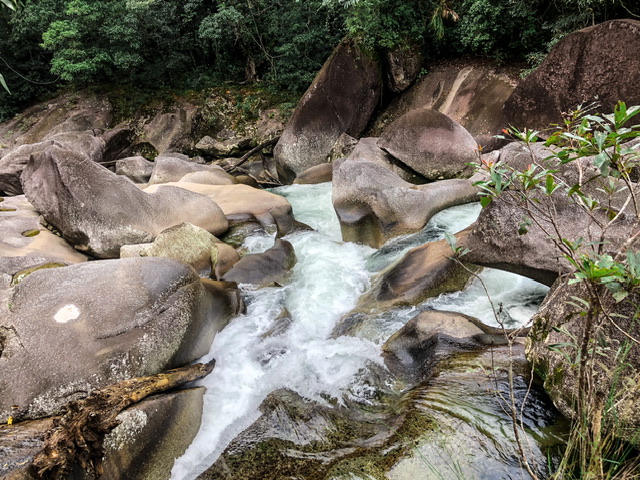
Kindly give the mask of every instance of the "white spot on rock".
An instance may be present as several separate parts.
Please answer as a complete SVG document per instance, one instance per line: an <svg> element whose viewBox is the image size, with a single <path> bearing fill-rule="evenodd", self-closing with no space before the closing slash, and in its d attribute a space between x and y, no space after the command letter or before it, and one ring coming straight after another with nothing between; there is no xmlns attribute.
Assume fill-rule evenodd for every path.
<svg viewBox="0 0 640 480"><path fill-rule="evenodd" d="M72 320L77 319L80 315L80 310L76 306L72 304L68 304L63 307L55 314L54 319L57 323L66 323Z"/></svg>

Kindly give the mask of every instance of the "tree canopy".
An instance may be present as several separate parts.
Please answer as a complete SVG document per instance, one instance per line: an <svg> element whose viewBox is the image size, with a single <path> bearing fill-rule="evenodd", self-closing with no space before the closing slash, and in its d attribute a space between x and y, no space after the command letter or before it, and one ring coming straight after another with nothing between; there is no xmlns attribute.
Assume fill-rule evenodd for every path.
<svg viewBox="0 0 640 480"><path fill-rule="evenodd" d="M238 0L213 1L193 0L0 0L0 72L12 93L0 90L0 119L5 119L27 104L53 93L60 87L80 88L100 84L130 84L145 88L198 88L225 81L262 81L270 87L300 92L305 89L337 43L347 35L373 54L409 45L421 47L427 60L466 54L488 56L504 61L539 58L554 41L573 30L608 19L633 15L621 0Z"/></svg>

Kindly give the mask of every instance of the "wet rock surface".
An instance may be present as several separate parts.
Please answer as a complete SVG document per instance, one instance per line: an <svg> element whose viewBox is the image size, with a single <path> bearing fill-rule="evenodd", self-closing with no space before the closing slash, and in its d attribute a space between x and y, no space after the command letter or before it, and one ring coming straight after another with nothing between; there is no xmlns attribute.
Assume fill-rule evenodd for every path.
<svg viewBox="0 0 640 480"><path fill-rule="evenodd" d="M296 258L294 249L290 242L281 239L277 239L273 247L263 253L246 255L236 263L233 266L229 271L222 276L223 281L235 282L239 284L251 284L263 286L278 284L284 281L289 272L296 265Z"/></svg>
<svg viewBox="0 0 640 480"><path fill-rule="evenodd" d="M333 175L333 204L340 222L343 240L366 244L376 248L392 237L421 230L433 215L445 208L474 201L477 197L477 189L473 185L474 179L459 179L445 180L424 185L414 185L404 181L393 172L377 164L365 160L353 161L346 159L335 161Z"/></svg>
<svg viewBox="0 0 640 480"><path fill-rule="evenodd" d="M450 469L451 448L459 448L463 438L474 438L474 444L465 443L469 455L455 456L471 472L482 478L508 478L519 475L521 469L506 433L510 430L510 419L506 416L494 391L506 392L506 377L500 368L508 363L508 349L496 346L493 351L469 351L452 355L432 375L429 381L408 384L391 379L384 372L370 373L370 387L374 387L375 393L365 398L344 398L340 404L331 399L324 403L306 400L288 390L275 391L261 404L261 417L232 441L214 464L197 478L222 480L241 478L255 478L274 480L292 477L324 480L359 477L405 480L416 478L436 479L446 477ZM519 403L528 394L524 420L527 426L552 444L557 441L548 429L556 424L557 419L546 397L537 386L530 391L527 382L527 369L521 344L517 349L516 372L516 393ZM532 451L534 469L545 476L547 459L544 451ZM488 377L484 369L495 368L496 378Z"/></svg>
<svg viewBox="0 0 640 480"><path fill-rule="evenodd" d="M472 265L462 264L455 260L451 247L444 239L436 242L430 242L410 250L398 261L384 270L372 282L372 288L359 300L359 308L382 310L401 305L416 305L428 298L437 296L444 293L462 290L472 274L477 268ZM469 228L457 235L458 241L463 241L469 233Z"/></svg>

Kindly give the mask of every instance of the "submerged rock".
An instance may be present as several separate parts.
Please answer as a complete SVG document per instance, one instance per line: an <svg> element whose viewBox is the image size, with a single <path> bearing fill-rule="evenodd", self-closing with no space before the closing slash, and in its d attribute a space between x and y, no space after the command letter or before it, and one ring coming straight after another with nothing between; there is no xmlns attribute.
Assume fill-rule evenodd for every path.
<svg viewBox="0 0 640 480"><path fill-rule="evenodd" d="M260 406L260 417L232 441L212 466L198 478L205 480L230 480L240 479L281 480L285 478L328 480L347 478L392 478L398 480L449 478L451 463L460 464L479 478L517 478L525 472L519 464L517 449L508 432L512 431L511 420L505 413L495 392L506 393L506 368L512 360L516 378L514 386L518 408L527 397L523 421L532 435L527 437L531 448L530 462L542 478L547 474L547 455L536 443L558 444L557 436L544 430L556 422L556 414L539 387L529 388L526 366L521 345L515 348L515 361L506 347L496 347L491 351L467 351L447 358L447 364L436 377L402 391L396 381L383 372L371 373L361 385L368 394L345 395L339 403L333 398L321 403L304 399L299 394L286 390L273 391ZM416 452L418 448L429 453L425 458Z"/></svg>
<svg viewBox="0 0 640 480"><path fill-rule="evenodd" d="M89 262L66 267L34 271L10 291L10 311L0 319L0 336L3 347L0 358L0 422L5 422L10 414L17 420L55 414L64 403L86 395L90 390L133 377L157 373L166 369L184 365L207 353L215 334L222 329L230 317L242 308L237 290L205 286L192 268L174 260L159 258L138 258Z"/></svg>
<svg viewBox="0 0 640 480"><path fill-rule="evenodd" d="M489 346L505 345L507 342L501 329L490 327L473 317L455 312L431 310L420 313L414 317L403 327L389 338L383 346L383 355L387 366L395 375L411 378L414 382L429 378L440 361L460 351L475 351L482 350Z"/></svg>
<svg viewBox="0 0 640 480"><path fill-rule="evenodd" d="M47 222L59 230L67 241L76 248L101 258L118 258L122 245L150 242L162 231L169 227L186 221L203 228L215 235L224 232L229 225L221 209L207 197L181 189L161 186L153 195L143 192L127 179L87 160L84 156L57 146L50 146L43 152L33 155L22 176L23 186L29 200L43 216Z"/></svg>

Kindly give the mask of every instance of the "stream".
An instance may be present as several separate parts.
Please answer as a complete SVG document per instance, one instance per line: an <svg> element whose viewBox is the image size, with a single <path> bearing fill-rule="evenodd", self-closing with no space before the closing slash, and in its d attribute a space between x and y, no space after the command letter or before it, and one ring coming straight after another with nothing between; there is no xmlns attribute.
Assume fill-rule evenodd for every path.
<svg viewBox="0 0 640 480"><path fill-rule="evenodd" d="M367 319L367 327L356 336L331 337L332 330L341 317L354 308L361 294L367 290L373 276L415 246L442 238L445 231L456 233L474 222L480 211L479 205L473 204L450 208L436 215L421 233L394 239L378 250L341 241L340 227L331 202L331 183L315 185L298 185L276 188L274 192L286 197L292 205L296 219L313 227L316 231L291 234L286 237L294 246L298 262L285 286L256 289L241 285L248 311L234 319L217 335L205 360L216 358L215 370L198 384L206 386L201 429L188 450L175 463L170 477L174 480L194 479L210 467L237 436L260 418L260 405L271 392L285 388L308 401L324 405L368 401L374 388L363 373L372 368L385 370L380 348L389 337L420 311L434 309L458 311L478 318L490 325L497 325L485 293L478 281L474 280L464 291L440 296L415 307L395 309ZM388 473L387 478L521 478L509 430L509 420L485 386L465 387L475 382L458 381L477 366L479 359L474 359L471 366L453 368L430 383L428 390L414 392L412 401L421 409L429 410L444 426L439 432L416 440L414 454L398 461ZM494 301L502 305L507 324L514 327L525 323L535 313L548 288L528 279L504 272L487 269L480 273ZM554 434L546 428L553 422L532 418L526 423L536 444L553 443ZM259 253L273 246L274 235L248 236L243 246L251 253ZM342 478L376 478L350 473ZM538 446L534 446L535 456L545 458ZM432 467L426 468L423 460L426 454ZM504 472L504 476L495 477L496 467ZM488 457L478 464L477 455ZM451 468L458 469L452 473L441 473ZM465 442L475 448L462 447ZM451 435L441 436L446 429Z"/></svg>

